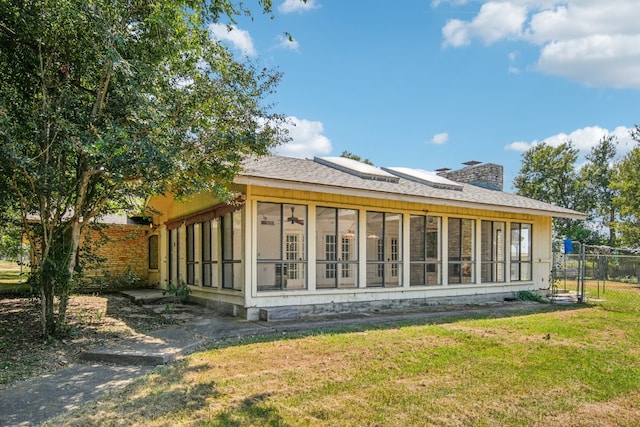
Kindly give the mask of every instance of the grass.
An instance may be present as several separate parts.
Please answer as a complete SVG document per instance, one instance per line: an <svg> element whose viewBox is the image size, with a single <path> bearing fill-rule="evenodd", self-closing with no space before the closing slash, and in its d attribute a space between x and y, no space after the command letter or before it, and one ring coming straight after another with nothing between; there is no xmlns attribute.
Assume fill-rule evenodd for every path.
<svg viewBox="0 0 640 427"><path fill-rule="evenodd" d="M7 295L17 295L28 293L30 288L25 282L26 277L19 265L15 262L3 260L0 260L0 296Z"/></svg>
<svg viewBox="0 0 640 427"><path fill-rule="evenodd" d="M451 319L433 324L406 323L369 327L337 329L257 339L252 342L237 340L218 343L218 347L192 355L177 365L160 369L121 390L52 421L52 425L120 425L125 419L127 425L154 426L180 425L231 426L489 426L563 426L638 425L640 421L640 320L638 309L614 308L614 301L607 305L557 306L557 310L538 314L499 318Z"/></svg>

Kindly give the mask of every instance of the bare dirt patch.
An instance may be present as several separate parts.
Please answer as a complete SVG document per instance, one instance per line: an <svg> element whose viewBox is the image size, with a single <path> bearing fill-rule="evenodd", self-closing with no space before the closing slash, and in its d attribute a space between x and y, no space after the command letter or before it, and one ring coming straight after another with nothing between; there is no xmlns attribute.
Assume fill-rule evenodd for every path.
<svg viewBox="0 0 640 427"><path fill-rule="evenodd" d="M77 361L80 353L91 348L142 334L161 327L172 322L156 310L137 305L120 295L110 294L106 295L78 295L70 298L68 312L68 335L62 340L48 340L42 335L38 300L27 298L0 298L0 390L15 382L54 371Z"/></svg>

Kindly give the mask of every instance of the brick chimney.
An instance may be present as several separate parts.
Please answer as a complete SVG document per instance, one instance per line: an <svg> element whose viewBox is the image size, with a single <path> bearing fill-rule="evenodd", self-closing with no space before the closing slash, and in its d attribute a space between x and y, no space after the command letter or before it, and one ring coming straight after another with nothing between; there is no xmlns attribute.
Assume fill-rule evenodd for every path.
<svg viewBox="0 0 640 427"><path fill-rule="evenodd" d="M439 175L451 180L461 183L465 183L488 189L499 191L503 191L503 166L492 163L483 163L476 161L469 161L463 163L466 167L456 170L447 170L445 167L436 171Z"/></svg>

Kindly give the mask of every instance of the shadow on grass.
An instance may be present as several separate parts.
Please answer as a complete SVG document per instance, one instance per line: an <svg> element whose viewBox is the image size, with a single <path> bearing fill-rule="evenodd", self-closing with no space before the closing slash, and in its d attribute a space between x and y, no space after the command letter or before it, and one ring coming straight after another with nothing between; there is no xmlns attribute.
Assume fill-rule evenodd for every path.
<svg viewBox="0 0 640 427"><path fill-rule="evenodd" d="M388 313L382 312L371 315L350 315L330 317L325 320L291 322L292 321L274 322L273 329L263 334L231 338L212 342L201 350L220 349L242 345L266 342L275 342L308 337L316 335L358 333L375 330L389 330L415 326L438 325L463 321L490 319L500 319L545 313L571 311L589 308L589 304L577 303L566 304L509 302L495 307L480 305L475 306L427 307L422 310L404 312Z"/></svg>
<svg viewBox="0 0 640 427"><path fill-rule="evenodd" d="M92 404L84 405L61 418L52 420L52 425L114 425L124 420L132 424L145 425L159 422L164 425L190 423L218 426L280 426L287 425L276 407L269 403L270 393L261 393L234 400L220 392L213 376L207 377L210 366L182 361L170 366L159 368L142 378ZM580 304L567 305L530 303L505 303L498 307L476 306L454 307L432 311L425 310L399 314L379 313L375 316L357 318L344 316L338 319L302 322L274 322L273 328L265 328L269 333L213 341L202 350L219 349L265 342L277 342L325 334L345 334L376 330L389 330L412 326L453 323L460 321L503 318L585 309L588 305Z"/></svg>
<svg viewBox="0 0 640 427"><path fill-rule="evenodd" d="M247 397L237 404L217 415L212 419L207 421L211 426L238 427L251 425L270 426L282 426L286 425L279 414L276 408L265 403L265 400L269 397L270 393L262 393Z"/></svg>

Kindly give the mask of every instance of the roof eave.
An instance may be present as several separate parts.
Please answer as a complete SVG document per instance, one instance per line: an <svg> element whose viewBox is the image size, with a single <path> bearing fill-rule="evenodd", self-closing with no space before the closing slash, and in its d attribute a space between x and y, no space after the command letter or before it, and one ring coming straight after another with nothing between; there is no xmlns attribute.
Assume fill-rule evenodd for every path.
<svg viewBox="0 0 640 427"><path fill-rule="evenodd" d="M508 212L582 220L586 219L586 215L579 212L567 210L544 210L504 205L454 200L435 197L415 196L380 191L366 190L340 186L315 183L307 183L296 181L259 177L244 175L238 175L233 181L238 184L253 185L274 188L284 188L303 191L321 192L352 196L358 196L386 200L396 200L417 203L428 203L438 205L466 208L494 210L502 212Z"/></svg>

